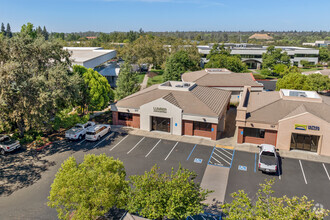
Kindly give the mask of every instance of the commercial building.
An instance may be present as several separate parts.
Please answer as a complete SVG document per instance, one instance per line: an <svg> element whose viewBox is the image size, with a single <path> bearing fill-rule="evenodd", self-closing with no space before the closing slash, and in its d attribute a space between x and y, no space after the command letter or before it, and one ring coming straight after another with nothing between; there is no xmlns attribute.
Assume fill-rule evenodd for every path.
<svg viewBox="0 0 330 220"><path fill-rule="evenodd" d="M224 47L231 49L231 55L240 55L242 62L245 62L248 66L249 69L260 69L262 66L262 54L267 52L267 46L261 46L263 47L258 46L243 44L237 44L234 46L229 45ZM287 52L290 57L290 61L292 65L295 65L299 67L303 67L300 62L303 60L310 62L312 64L317 64L318 62L319 50L310 48L297 47L283 46L275 46L275 48L280 48L283 52ZM207 54L209 54L212 48L211 44L204 46L198 46L199 52L203 55L202 62L202 66L209 61L206 58Z"/></svg>
<svg viewBox="0 0 330 220"><path fill-rule="evenodd" d="M223 68L214 69L210 68L211 69L206 69L198 71L184 73L182 76L182 82L195 82L197 85L219 89L231 91L231 102L239 102L240 94L243 90L245 86L251 86L251 91L255 92L259 92L263 91L263 85L257 82L254 78L252 73L235 73Z"/></svg>
<svg viewBox="0 0 330 220"><path fill-rule="evenodd" d="M74 65L81 65L87 68L92 68L92 69L116 57L116 50L106 50L100 47L64 47L63 49L68 51L71 55L72 63Z"/></svg>
<svg viewBox="0 0 330 220"><path fill-rule="evenodd" d="M210 138L213 140L219 139L221 134L225 128L227 110L229 109L230 91L227 91L200 86L192 82L185 82L169 81L162 84L154 85L129 96L119 101L111 107L113 114L113 124L133 127L148 131L159 131L177 135L181 135L200 136Z"/></svg>
<svg viewBox="0 0 330 220"><path fill-rule="evenodd" d="M237 143L244 143L262 144L263 143L275 145L277 149L290 150L301 150L313 152L322 155L330 156L330 97L323 96L313 91L304 91L283 89L279 91L252 93L250 87L245 87L241 99L242 99L237 109L236 125L237 127Z"/></svg>
<svg viewBox="0 0 330 220"><path fill-rule="evenodd" d="M320 40L322 41L315 41L315 43L303 43L303 46L311 46L315 47L313 46L318 47L326 47L330 45L330 41Z"/></svg>

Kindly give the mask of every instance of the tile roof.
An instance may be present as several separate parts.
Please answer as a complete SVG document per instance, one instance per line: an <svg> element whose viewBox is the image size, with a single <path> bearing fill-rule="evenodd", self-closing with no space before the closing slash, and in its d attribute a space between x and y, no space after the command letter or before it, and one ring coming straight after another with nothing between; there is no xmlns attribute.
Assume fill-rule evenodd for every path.
<svg viewBox="0 0 330 220"><path fill-rule="evenodd" d="M188 72L183 74L182 76L182 80L188 82L195 82L199 85L201 86L216 87L241 87L245 86L258 87L263 87L263 85L259 84L253 77L251 73L237 73L231 72L227 73L208 73L204 70L200 70L202 71Z"/></svg>
<svg viewBox="0 0 330 220"><path fill-rule="evenodd" d="M294 116L306 112L308 112L330 123L330 101L328 97L322 96L322 103L314 102L307 102L288 100L284 100L278 95L275 94L280 92L263 92L262 93L252 92L250 95L247 110L247 121L252 122L257 122L271 124L277 124L279 120Z"/></svg>
<svg viewBox="0 0 330 220"><path fill-rule="evenodd" d="M198 86L193 87L190 91L166 90L158 88L158 85L154 85L129 96L117 102L116 105L117 107L128 108L132 108L139 109L140 106L155 100L161 98L182 109L183 113L195 115L199 115L215 117L219 117L222 111L226 108L230 98L232 92L223 90L210 88L206 87Z"/></svg>

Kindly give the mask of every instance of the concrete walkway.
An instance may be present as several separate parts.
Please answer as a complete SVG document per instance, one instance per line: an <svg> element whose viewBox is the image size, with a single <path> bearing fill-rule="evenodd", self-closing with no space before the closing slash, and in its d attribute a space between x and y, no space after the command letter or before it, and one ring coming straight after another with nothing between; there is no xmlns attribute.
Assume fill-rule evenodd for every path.
<svg viewBox="0 0 330 220"><path fill-rule="evenodd" d="M142 90L146 88L147 88L147 84L149 77L147 72L144 77L143 82L141 84L140 90Z"/></svg>

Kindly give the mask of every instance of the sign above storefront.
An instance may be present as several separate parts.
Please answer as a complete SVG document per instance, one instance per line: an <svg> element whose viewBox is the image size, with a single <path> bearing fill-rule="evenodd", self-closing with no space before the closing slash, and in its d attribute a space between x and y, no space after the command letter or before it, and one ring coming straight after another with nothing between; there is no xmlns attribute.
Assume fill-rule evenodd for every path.
<svg viewBox="0 0 330 220"><path fill-rule="evenodd" d="M301 130L306 131L307 129L309 130L320 131L320 127L319 126L315 126L307 125L309 126L300 124L295 124L295 130Z"/></svg>
<svg viewBox="0 0 330 220"><path fill-rule="evenodd" d="M153 112L163 113L167 113L167 108L159 107L153 107Z"/></svg>

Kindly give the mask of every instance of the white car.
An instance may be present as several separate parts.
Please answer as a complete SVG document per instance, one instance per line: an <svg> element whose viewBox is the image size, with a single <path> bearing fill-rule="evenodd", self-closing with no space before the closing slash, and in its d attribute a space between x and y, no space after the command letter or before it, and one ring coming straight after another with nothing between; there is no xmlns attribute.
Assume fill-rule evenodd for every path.
<svg viewBox="0 0 330 220"><path fill-rule="evenodd" d="M4 155L6 152L10 152L16 149L21 147L20 142L12 139L7 135L0 135L0 154Z"/></svg>
<svg viewBox="0 0 330 220"><path fill-rule="evenodd" d="M81 140L85 137L87 129L90 127L95 125L95 123L93 122L88 122L84 124L77 124L72 128L69 130L65 132L65 136L67 139L74 140Z"/></svg>
<svg viewBox="0 0 330 220"><path fill-rule="evenodd" d="M268 144L260 144L262 145L258 146L260 148L258 165L258 169L261 171L271 173L276 173L278 168L278 159L275 146Z"/></svg>
<svg viewBox="0 0 330 220"><path fill-rule="evenodd" d="M99 125L95 125L87 129L86 136L86 140L93 141L100 140L101 138L102 137L111 131L111 126L106 124L97 124Z"/></svg>

